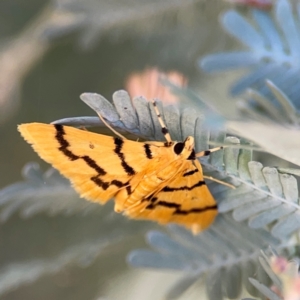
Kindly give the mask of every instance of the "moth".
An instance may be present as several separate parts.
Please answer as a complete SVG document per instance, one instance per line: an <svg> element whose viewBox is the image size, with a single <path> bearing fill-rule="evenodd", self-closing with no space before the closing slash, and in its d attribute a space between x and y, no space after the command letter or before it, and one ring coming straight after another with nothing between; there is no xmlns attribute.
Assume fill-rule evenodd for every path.
<svg viewBox="0 0 300 300"><path fill-rule="evenodd" d="M167 142L138 142L127 139L112 129L100 115L101 120L119 136L115 137L108 136L66 126L54 124L31 123L19 125L18 129L25 140L29 143L42 159L49 163L63 175L70 180L75 190L85 199L102 204L113 198L115 202L114 208L116 212L122 212L131 219L148 219L162 224L177 223L197 233L208 227L214 220L217 214L217 205L205 182L201 165L197 158L218 150L222 147L196 153L194 147L194 138L190 135L182 142L172 141L169 132L160 115L155 100L152 103Z"/></svg>

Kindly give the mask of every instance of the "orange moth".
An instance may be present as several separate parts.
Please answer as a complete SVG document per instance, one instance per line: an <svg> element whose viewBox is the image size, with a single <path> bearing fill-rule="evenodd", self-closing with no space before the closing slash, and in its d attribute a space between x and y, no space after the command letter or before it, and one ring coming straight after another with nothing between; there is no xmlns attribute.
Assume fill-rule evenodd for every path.
<svg viewBox="0 0 300 300"><path fill-rule="evenodd" d="M49 163L63 175L70 180L74 188L83 198L103 204L114 197L116 212L122 212L127 216L134 219L146 219L155 221L161 224L174 223L182 225L196 233L205 229L213 222L217 214L217 205L204 180L202 169L197 157L208 155L213 151L219 150L220 147L195 154L194 146L194 138L190 135L182 142L172 141L168 131L160 115L154 100L153 105L167 142L138 142L129 140L117 133L100 117L119 137L114 137L94 133L66 126L54 124L31 123L19 125L18 129L25 140L29 143L42 159Z"/></svg>

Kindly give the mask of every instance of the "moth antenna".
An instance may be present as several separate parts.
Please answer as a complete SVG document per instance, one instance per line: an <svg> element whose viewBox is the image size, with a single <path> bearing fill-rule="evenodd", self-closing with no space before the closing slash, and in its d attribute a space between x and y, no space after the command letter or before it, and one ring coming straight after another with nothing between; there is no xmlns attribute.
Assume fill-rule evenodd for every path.
<svg viewBox="0 0 300 300"><path fill-rule="evenodd" d="M102 122L113 132L118 136L123 139L127 140L127 138L122 135L110 126L105 120L101 114L97 112L98 115Z"/></svg>
<svg viewBox="0 0 300 300"><path fill-rule="evenodd" d="M171 135L170 137L169 131L164 122L157 107L156 101L155 100L151 100L154 110L157 116L159 122L162 128L162 132L164 136L169 144L172 142Z"/></svg>
<svg viewBox="0 0 300 300"><path fill-rule="evenodd" d="M213 152L215 152L223 149L228 146L219 146L221 147L216 147L211 149L202 151L198 153L196 153L196 157L201 157L210 155Z"/></svg>

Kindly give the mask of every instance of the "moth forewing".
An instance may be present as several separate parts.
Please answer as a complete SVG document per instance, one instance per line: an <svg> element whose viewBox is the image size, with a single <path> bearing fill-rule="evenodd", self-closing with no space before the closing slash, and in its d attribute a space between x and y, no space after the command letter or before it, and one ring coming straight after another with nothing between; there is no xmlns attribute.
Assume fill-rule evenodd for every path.
<svg viewBox="0 0 300 300"><path fill-rule="evenodd" d="M122 141L121 139L85 131L66 126L36 123L23 124L18 127L21 134L28 143L30 143L39 156L59 170L61 174L68 178L80 195L94 202L105 202L113 197L120 189L125 187L133 176L145 169L149 159L144 157L146 150L141 143L130 141ZM123 146L125 142L125 151L133 154L125 156Z"/></svg>

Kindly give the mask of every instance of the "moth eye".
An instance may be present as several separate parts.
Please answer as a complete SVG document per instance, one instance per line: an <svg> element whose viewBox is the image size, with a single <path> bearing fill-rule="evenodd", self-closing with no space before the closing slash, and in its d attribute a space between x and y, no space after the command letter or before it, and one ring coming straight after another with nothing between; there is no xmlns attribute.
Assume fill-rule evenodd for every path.
<svg viewBox="0 0 300 300"><path fill-rule="evenodd" d="M184 147L184 143L183 142L179 142L175 144L174 148L174 152L178 155L181 153Z"/></svg>

